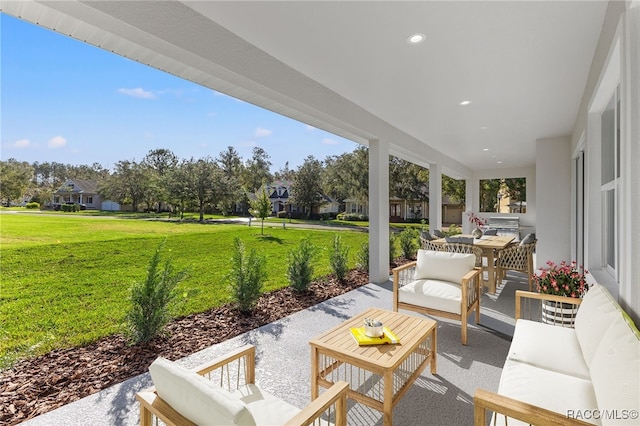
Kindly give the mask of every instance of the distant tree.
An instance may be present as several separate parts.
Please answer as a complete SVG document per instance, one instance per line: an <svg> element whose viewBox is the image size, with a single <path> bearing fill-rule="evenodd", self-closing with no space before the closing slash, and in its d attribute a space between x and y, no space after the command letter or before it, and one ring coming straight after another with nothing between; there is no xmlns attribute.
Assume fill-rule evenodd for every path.
<svg viewBox="0 0 640 426"><path fill-rule="evenodd" d="M212 158L208 157L193 162L193 175L191 176L193 180L192 184L194 188L199 211L199 221L204 223L204 214L206 205L215 205L219 200L224 190L224 185L226 184L222 170Z"/></svg>
<svg viewBox="0 0 640 426"><path fill-rule="evenodd" d="M27 162L20 162L13 158L11 158L6 161L0 161L0 197L8 206L13 201L18 200L25 195L30 185L33 178L34 170L32 166Z"/></svg>
<svg viewBox="0 0 640 426"><path fill-rule="evenodd" d="M195 180L195 171L194 160L190 161L183 160L170 171L166 174L166 185L170 202L178 207L180 211L180 217L182 220L187 205L196 198L195 188L192 184Z"/></svg>
<svg viewBox="0 0 640 426"><path fill-rule="evenodd" d="M342 203L351 196L351 174L354 172L350 163L351 154L344 154L333 156L327 156L324 161L324 169L322 175L322 184L323 192L337 202Z"/></svg>
<svg viewBox="0 0 640 426"><path fill-rule="evenodd" d="M225 179L224 191L221 195L217 205L218 209L224 214L232 213L234 204L238 203L242 203L244 194L241 187L241 183L244 166L238 153L233 147L229 146L226 151L221 152L217 160Z"/></svg>
<svg viewBox="0 0 640 426"><path fill-rule="evenodd" d="M498 204L497 197L499 191L501 187L501 179L480 179L480 191L479 193L480 209L481 212L496 212L498 208Z"/></svg>
<svg viewBox="0 0 640 426"><path fill-rule="evenodd" d="M403 199L412 200L428 201L429 170L420 166L390 155L389 170L389 189L390 195Z"/></svg>
<svg viewBox="0 0 640 426"><path fill-rule="evenodd" d="M145 199L151 183L150 175L148 168L134 161L124 160L116 163L114 173L102 182L98 184L98 193L105 199L112 200L122 204L131 204L134 212L137 212L140 205Z"/></svg>
<svg viewBox="0 0 640 426"><path fill-rule="evenodd" d="M312 212L314 207L320 205L324 202L324 198L322 194L321 176L323 171L321 162L312 156L308 156L297 170L296 175L291 187L292 202L302 206L304 211L308 210L309 214Z"/></svg>
<svg viewBox="0 0 640 426"><path fill-rule="evenodd" d="M466 200L466 180L457 180L450 177L446 175L442 175L442 188L443 194L449 197L451 201L455 203L464 204Z"/></svg>
<svg viewBox="0 0 640 426"><path fill-rule="evenodd" d="M247 192L255 192L264 183L272 181L272 176L270 172L270 167L272 163L269 161L270 157L265 150L259 147L254 147L253 150L252 158L247 161L246 166L243 172L243 177L242 182Z"/></svg>
<svg viewBox="0 0 640 426"><path fill-rule="evenodd" d="M274 179L278 180L282 180L291 181L295 178L295 170L291 170L289 167L289 162L287 161L279 170L275 172L274 177Z"/></svg>
<svg viewBox="0 0 640 426"><path fill-rule="evenodd" d="M254 200L250 201L252 211L250 212L255 216L261 218L261 234L264 234L264 219L269 216L272 210L272 205L264 185L259 192L257 198Z"/></svg>
<svg viewBox="0 0 640 426"><path fill-rule="evenodd" d="M369 161L368 148L363 146L359 146L349 155L348 160L351 165L351 172L348 176L349 178L348 183L350 187L350 196L354 198L360 203L367 202L369 197Z"/></svg>
<svg viewBox="0 0 640 426"><path fill-rule="evenodd" d="M142 161L142 164L149 168L151 181L147 192L147 199L150 209L154 204L158 213L160 212L162 204L167 202L169 197L167 185L168 174L178 165L178 157L171 151L167 149L156 149L149 151Z"/></svg>

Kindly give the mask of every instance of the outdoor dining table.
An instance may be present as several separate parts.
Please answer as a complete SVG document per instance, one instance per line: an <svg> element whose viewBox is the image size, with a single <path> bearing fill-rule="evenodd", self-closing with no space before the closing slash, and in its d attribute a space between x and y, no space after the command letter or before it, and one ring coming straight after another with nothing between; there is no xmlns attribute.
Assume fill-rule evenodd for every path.
<svg viewBox="0 0 640 426"><path fill-rule="evenodd" d="M509 245L515 238L514 236L484 236L479 239L474 239L474 245L481 248L484 256L487 260L487 269L488 275L487 280L483 282L488 288L488 292L491 294L495 294L497 285L497 275L495 265L495 253L499 250L503 249ZM445 237L431 241L434 244L441 245L447 242ZM473 238L473 235L455 235L461 237Z"/></svg>

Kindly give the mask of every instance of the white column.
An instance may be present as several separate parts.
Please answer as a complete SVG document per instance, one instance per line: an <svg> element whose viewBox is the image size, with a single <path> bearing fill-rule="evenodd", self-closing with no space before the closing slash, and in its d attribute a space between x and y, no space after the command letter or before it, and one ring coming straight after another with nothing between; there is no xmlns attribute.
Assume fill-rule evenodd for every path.
<svg viewBox="0 0 640 426"><path fill-rule="evenodd" d="M442 169L440 164L429 164L429 229L432 234L434 230L442 228Z"/></svg>
<svg viewBox="0 0 640 426"><path fill-rule="evenodd" d="M369 143L369 278L370 282L380 284L389 281L389 153L389 143L372 139Z"/></svg>
<svg viewBox="0 0 640 426"><path fill-rule="evenodd" d="M475 179L468 178L465 182L465 208L462 217L462 230L463 234L470 234L473 229L469 221L469 212L479 211L479 205L473 197L474 191L474 183L477 188L479 182Z"/></svg>

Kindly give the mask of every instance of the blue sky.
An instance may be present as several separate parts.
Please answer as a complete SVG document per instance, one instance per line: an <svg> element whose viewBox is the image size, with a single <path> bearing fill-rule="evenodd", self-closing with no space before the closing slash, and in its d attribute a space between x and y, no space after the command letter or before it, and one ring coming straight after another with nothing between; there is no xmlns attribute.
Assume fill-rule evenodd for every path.
<svg viewBox="0 0 640 426"><path fill-rule="evenodd" d="M180 158L215 156L232 145L244 160L250 158L253 146L261 146L271 157L273 172L288 162L292 170L301 164L306 156L313 155L318 159L353 151L357 147L356 143L121 57L51 31L0 13L1 39L1 159L15 158L20 161L52 161L71 164L90 164L97 162L109 168L119 160L141 160L151 149L162 148L170 149Z"/></svg>

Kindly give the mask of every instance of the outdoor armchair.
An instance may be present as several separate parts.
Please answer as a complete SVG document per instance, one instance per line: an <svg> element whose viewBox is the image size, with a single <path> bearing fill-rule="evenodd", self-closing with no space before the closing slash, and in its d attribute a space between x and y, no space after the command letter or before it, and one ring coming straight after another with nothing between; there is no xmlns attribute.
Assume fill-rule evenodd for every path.
<svg viewBox="0 0 640 426"><path fill-rule="evenodd" d="M532 291L532 287L534 271L533 260L533 252L535 251L536 241L534 240L533 242L529 243L513 245L500 250L497 253L496 267L497 269L497 276L500 283L505 276L507 270L513 270L527 274L529 291Z"/></svg>
<svg viewBox="0 0 640 426"><path fill-rule="evenodd" d="M136 398L140 404L140 426L151 426L154 422L154 417L167 425L187 425L210 424L214 421L220 424L265 425L287 425L334 424L338 426L346 426L346 394L348 386L346 382L337 382L325 392L301 410L268 393L255 384L255 346L246 345L224 356L191 370L163 358L158 358L149 368L155 386L137 393Z"/></svg>
<svg viewBox="0 0 640 426"><path fill-rule="evenodd" d="M475 322L480 323L480 296L482 276L480 268L475 268L476 258L474 254L451 253L442 251L418 250L417 260L393 269L393 310L397 312L401 308L429 315L458 320L461 322L461 341L463 345L467 345L467 319L475 310Z"/></svg>

